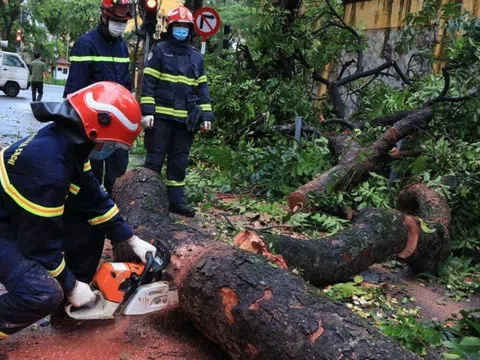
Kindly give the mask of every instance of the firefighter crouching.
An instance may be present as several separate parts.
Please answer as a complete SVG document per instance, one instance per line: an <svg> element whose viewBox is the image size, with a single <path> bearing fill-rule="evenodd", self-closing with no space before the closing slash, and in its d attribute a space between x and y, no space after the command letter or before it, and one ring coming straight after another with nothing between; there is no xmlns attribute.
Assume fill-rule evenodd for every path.
<svg viewBox="0 0 480 360"><path fill-rule="evenodd" d="M41 122L53 122L38 131L35 135L23 139L0 151L0 281L8 292L0 296L0 339L4 339L54 311L66 296L72 306L79 307L95 300L95 296L88 284L76 279L77 266L90 257L92 252L89 247L62 255L63 248L73 241L72 230L64 221L69 216L78 216L109 237L114 242L126 241L143 262L147 252L157 253L155 247L133 235L132 231L119 214L119 209L107 194L102 191L91 170L89 155L104 159L117 148L128 149L141 131L141 115L139 105L128 90L114 82L99 82L70 95L61 103L32 103L33 115Z"/></svg>
<svg viewBox="0 0 480 360"><path fill-rule="evenodd" d="M144 72L141 101L142 123L145 129L145 147L147 151L145 167L160 173L166 157L167 158L166 181L169 203L169 210L185 216L194 217L195 211L186 205L185 190L185 179L190 149L195 134L203 124L204 130L210 130L213 119L213 115L209 91L205 74L203 58L199 51L190 45L191 38L193 31L193 17L190 11L184 6L178 6L168 13L168 29L167 40L155 44L149 56Z"/></svg>

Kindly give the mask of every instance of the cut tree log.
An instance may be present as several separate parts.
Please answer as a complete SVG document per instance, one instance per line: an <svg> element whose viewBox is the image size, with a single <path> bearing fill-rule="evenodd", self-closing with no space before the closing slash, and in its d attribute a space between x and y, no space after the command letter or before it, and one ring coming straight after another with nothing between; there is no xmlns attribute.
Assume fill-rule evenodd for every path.
<svg viewBox="0 0 480 360"><path fill-rule="evenodd" d="M115 183L114 198L121 209L121 213L130 224L137 235L146 240L162 239L171 246L172 258L168 273L178 288L181 309L196 325L204 335L214 341L233 359L382 359L420 359L384 335L341 303L334 302L320 294L319 290L309 285L301 278L281 269L275 268L262 257L243 251L228 244L216 241L199 232L175 225L168 213L164 186L157 174L145 169L138 169L127 173ZM121 246L115 249L116 256L125 255L125 249Z"/></svg>
<svg viewBox="0 0 480 360"><path fill-rule="evenodd" d="M328 193L332 191L345 189L364 180L368 173L374 170L383 164L389 161L388 153L395 145L400 140L420 129L425 128L433 113L431 107L425 107L419 110L410 112L407 116L398 121L369 146L362 148L356 146L349 150L347 146L341 147L337 144L335 146L337 150L341 148L342 154L338 164L299 188L288 196L288 204L291 209L304 207L307 203L308 195L312 193L319 195L323 193Z"/></svg>
<svg viewBox="0 0 480 360"><path fill-rule="evenodd" d="M265 235L265 242L271 245L276 253L282 255L289 268L297 268L305 279L315 285L320 286L346 280L364 270L374 263L382 262L394 255L411 265L417 272L436 272L439 263L449 255L451 245L449 231L451 218L447 198L422 184L416 184L408 187L399 194L398 200L401 207L407 214L395 210L385 209L369 209L360 211L352 226L334 235L325 238L302 241L287 236Z"/></svg>

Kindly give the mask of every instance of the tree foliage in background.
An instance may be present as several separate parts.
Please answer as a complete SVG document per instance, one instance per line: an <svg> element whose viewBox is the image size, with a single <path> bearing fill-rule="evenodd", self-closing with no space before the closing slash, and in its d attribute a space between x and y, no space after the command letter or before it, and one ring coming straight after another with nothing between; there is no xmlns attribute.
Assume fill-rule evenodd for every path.
<svg viewBox="0 0 480 360"><path fill-rule="evenodd" d="M100 2L96 0L85 0L81 1L67 0L60 1L50 0L29 0L28 4L28 8L31 13L33 18L38 22L44 25L50 34L55 37L64 42L68 39L71 41L75 41L81 36L95 26L100 17Z"/></svg>
<svg viewBox="0 0 480 360"><path fill-rule="evenodd" d="M23 0L9 0L5 1L1 0L0 3L0 32L2 40L9 40L8 50L15 50L15 33L16 29L15 27L20 17Z"/></svg>

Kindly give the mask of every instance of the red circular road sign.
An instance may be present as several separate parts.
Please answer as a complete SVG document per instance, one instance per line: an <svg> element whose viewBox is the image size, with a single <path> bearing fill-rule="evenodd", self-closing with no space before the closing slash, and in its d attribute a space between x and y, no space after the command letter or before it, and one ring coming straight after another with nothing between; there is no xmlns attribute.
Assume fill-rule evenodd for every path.
<svg viewBox="0 0 480 360"><path fill-rule="evenodd" d="M218 32L221 25L221 21L220 16L217 11L212 8L207 7L203 7L195 12L194 17L194 26L196 33L204 38L212 36Z"/></svg>

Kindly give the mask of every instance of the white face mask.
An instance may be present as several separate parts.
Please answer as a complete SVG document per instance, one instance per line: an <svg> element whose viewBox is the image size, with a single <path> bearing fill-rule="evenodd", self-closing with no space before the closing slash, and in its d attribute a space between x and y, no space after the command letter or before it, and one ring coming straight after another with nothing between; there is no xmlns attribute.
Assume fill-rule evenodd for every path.
<svg viewBox="0 0 480 360"><path fill-rule="evenodd" d="M108 25L108 30L111 35L111 36L116 37L122 36L124 33L126 29L127 25L127 23L112 21L113 20L109 20Z"/></svg>

